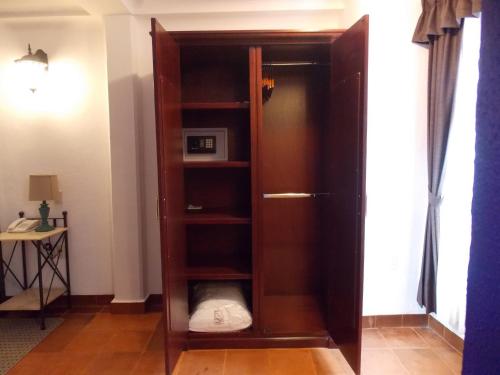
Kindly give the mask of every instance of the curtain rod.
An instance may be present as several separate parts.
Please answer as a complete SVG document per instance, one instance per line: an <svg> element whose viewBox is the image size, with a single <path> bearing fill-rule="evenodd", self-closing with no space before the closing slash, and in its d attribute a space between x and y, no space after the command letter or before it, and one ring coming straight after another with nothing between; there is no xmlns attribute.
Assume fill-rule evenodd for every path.
<svg viewBox="0 0 500 375"><path fill-rule="evenodd" d="M331 64L325 63L321 63L313 61L301 61L299 62L264 62L263 61L262 66L328 66Z"/></svg>

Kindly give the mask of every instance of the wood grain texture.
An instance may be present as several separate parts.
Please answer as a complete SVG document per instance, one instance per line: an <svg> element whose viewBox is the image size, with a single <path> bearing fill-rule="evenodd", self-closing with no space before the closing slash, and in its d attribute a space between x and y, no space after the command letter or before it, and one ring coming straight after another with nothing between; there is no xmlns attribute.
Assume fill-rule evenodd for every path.
<svg viewBox="0 0 500 375"><path fill-rule="evenodd" d="M220 225L251 224L251 219L249 216L236 212L225 211L221 212L213 211L215 212L194 213L186 214L184 220L185 224L198 225Z"/></svg>
<svg viewBox="0 0 500 375"><path fill-rule="evenodd" d="M324 137L325 159L332 162L325 164L325 179L328 189L332 194L325 208L325 226L323 230L329 267L327 296L328 330L351 366L356 373L360 373L361 353L363 258L364 231L366 123L366 89L368 38L368 17L365 16L333 43L331 51L331 113L330 122Z"/></svg>
<svg viewBox="0 0 500 375"><path fill-rule="evenodd" d="M322 199L307 198L299 199L262 199L262 193L308 192L307 193L323 192L321 174L321 134L327 117L328 80L323 75L324 71L315 67L282 67L272 70L277 85L270 100L263 104L259 138L260 146L260 202L259 206L262 285L261 308L262 329L268 334L284 333L315 332L327 329L323 318L325 311L319 297L323 288L321 266L323 256L320 240ZM274 46L262 48L262 59L267 60L293 61L312 58L311 52L325 51L325 47L312 49L301 46L289 46L281 49ZM282 315L277 311L286 311L286 318Z"/></svg>
<svg viewBox="0 0 500 375"><path fill-rule="evenodd" d="M225 103L221 109L227 108L228 102L232 108L248 108L249 94L248 69L248 49L240 46L181 46L181 55L182 69L181 73L182 87L182 103L192 102L205 103Z"/></svg>
<svg viewBox="0 0 500 375"><path fill-rule="evenodd" d="M262 324L262 328L266 334L283 334L306 335L314 333L318 335L327 335L324 313L324 308L321 303L321 299L315 295L293 295L289 294L285 295L267 295L263 297Z"/></svg>
<svg viewBox="0 0 500 375"><path fill-rule="evenodd" d="M260 47L249 47L249 67L250 123L250 146L251 176L251 213L252 217L251 230L251 248L252 270L252 281L253 329L258 332L260 330L261 318L261 262L259 233L259 222L260 198L261 194L259 180L260 175L259 148L259 126L261 118L260 110L262 106L261 74L262 52Z"/></svg>
<svg viewBox="0 0 500 375"><path fill-rule="evenodd" d="M179 357L186 345L188 328L187 283L184 271L185 267L185 226L183 221L184 209L184 183L182 155L182 136L180 54L178 45L154 18L152 20L153 64L154 70L156 127L160 208L160 229L162 264L162 274L164 303L165 337L165 352L167 373L172 373Z"/></svg>
<svg viewBox="0 0 500 375"><path fill-rule="evenodd" d="M200 162L184 162L184 168L197 168L195 169L204 168L246 168L250 167L250 162L246 161L204 161Z"/></svg>
<svg viewBox="0 0 500 375"><path fill-rule="evenodd" d="M185 193L186 205L193 205L203 207L200 214L212 211L233 212L245 216L250 216L250 174L248 169L237 168L237 169L218 168L212 169L187 169L184 174L185 178ZM190 215L198 215L198 213L194 212Z"/></svg>
<svg viewBox="0 0 500 375"><path fill-rule="evenodd" d="M249 104L248 100L243 102L186 102L182 103L182 108L185 110L218 109L249 109Z"/></svg>
<svg viewBox="0 0 500 375"><path fill-rule="evenodd" d="M292 44L296 45L313 44L329 44L345 31L339 29L337 30L326 30L315 32L304 32L297 30L258 30L224 31L193 31L173 32L172 35L178 42L184 45L192 45L196 46L211 45L217 46L226 45L249 46L256 46L283 44Z"/></svg>
<svg viewBox="0 0 500 375"><path fill-rule="evenodd" d="M224 127L228 129L229 161L206 164L183 163L184 198L179 202L201 205L207 210L200 213L184 213L183 218L187 228L186 265L169 262L170 266L185 270L184 279L223 279L242 278L255 321L251 330L235 334L187 335L187 348L227 348L319 346L332 348L337 340L351 365L359 374L361 318L362 253L364 201L364 166L366 91L367 18L348 31L304 32L279 31L275 32L172 32L173 38L180 46L182 101L178 104L184 128ZM267 61L316 60L324 65L303 67L279 67L273 71L277 84L271 100L262 105L262 60ZM332 191L333 196L314 199L264 200L261 193L305 192L317 193ZM289 306L285 319L279 312L284 305Z"/></svg>

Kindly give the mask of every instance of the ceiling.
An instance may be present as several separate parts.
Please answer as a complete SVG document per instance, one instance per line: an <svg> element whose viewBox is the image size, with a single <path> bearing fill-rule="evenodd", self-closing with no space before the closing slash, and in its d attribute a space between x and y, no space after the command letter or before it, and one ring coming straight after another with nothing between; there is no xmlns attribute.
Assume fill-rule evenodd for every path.
<svg viewBox="0 0 500 375"><path fill-rule="evenodd" d="M92 15L115 14L125 14L130 13L129 8L125 5L131 0L0 0L0 18L15 17L33 17L56 16L75 16Z"/></svg>
<svg viewBox="0 0 500 375"><path fill-rule="evenodd" d="M19 17L40 16L63 15L88 15L88 12L78 4L77 0L42 0L44 1L36 0L0 0L0 17Z"/></svg>
<svg viewBox="0 0 500 375"><path fill-rule="evenodd" d="M241 13L248 12L267 12L290 11L319 10L338 10L344 8L344 0L0 0L0 18L13 17L73 16L86 15L128 14L145 15L184 14L219 13L237 12Z"/></svg>

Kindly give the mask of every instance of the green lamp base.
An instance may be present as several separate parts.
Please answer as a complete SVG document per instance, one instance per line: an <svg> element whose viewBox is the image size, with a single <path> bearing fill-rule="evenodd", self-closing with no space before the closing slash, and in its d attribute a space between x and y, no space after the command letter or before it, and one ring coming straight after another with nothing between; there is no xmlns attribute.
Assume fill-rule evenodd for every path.
<svg viewBox="0 0 500 375"><path fill-rule="evenodd" d="M37 232L46 232L54 230L53 226L49 225L48 221L49 211L50 213L50 208L46 202L45 199L41 204L39 210L40 215L41 219L41 224L34 230Z"/></svg>
<svg viewBox="0 0 500 375"><path fill-rule="evenodd" d="M54 227L50 225L47 223L42 223L34 230L37 232L46 232L54 230Z"/></svg>

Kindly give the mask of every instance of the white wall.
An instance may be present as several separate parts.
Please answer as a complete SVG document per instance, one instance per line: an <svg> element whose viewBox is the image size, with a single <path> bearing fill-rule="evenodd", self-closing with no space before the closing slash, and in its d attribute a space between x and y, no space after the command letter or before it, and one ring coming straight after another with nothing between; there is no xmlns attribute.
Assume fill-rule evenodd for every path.
<svg viewBox="0 0 500 375"><path fill-rule="evenodd" d="M28 175L34 173L53 173L58 175L63 196L61 204L51 204L51 214L60 214L63 209L69 211L70 239L70 256L73 294L109 294L113 293L111 267L111 243L109 131L106 56L103 25L100 19L92 17L49 17L41 19L0 19L0 226L2 230L16 217L19 210L24 210L29 215L37 215L37 202L28 202ZM49 56L49 72L47 85L34 94L18 86L13 60L25 55L28 41L35 48L42 48ZM16 291L12 283L7 282L8 293Z"/></svg>
<svg viewBox="0 0 500 375"><path fill-rule="evenodd" d="M63 193L63 207L70 212L74 293L85 294L102 294L120 290L121 300L140 300L149 293L161 293L159 232L156 216L157 181L151 45L149 16L109 16L105 16L108 50L106 54L103 22L92 18L56 18L43 21L27 20L12 20L0 23L0 222L3 228L11 221L20 207L34 213L37 204L27 202L27 174L37 172L53 172L59 174ZM370 13L370 51L368 127L368 205L366 223L364 304L364 315L413 313L421 311L416 302L427 194L425 137L426 97L426 50L411 43L411 37L420 9L420 1L377 1L359 0L349 2L345 12L334 9L297 12L270 12L263 15L256 12L229 13L181 14L159 16L160 21L168 30L263 29L332 29L348 26L365 13ZM58 61L71 61L59 69L78 69L80 75L60 81L59 101L47 103L27 112L21 107L27 105L11 95L8 76L12 60L23 55L26 41L49 52L51 68L55 75ZM116 223L111 223L110 145L108 140L111 127L111 150L126 154L129 146L133 155L118 167L113 166L114 204L130 200L131 204L115 212ZM111 125L108 120L106 57L111 90L118 81L127 82L127 91L114 93L109 102L112 113L122 108L125 117L111 115ZM133 256L125 262L111 260L111 227L114 232L116 256ZM33 159L44 135L44 157ZM118 247L117 238L125 244ZM112 273L116 284L112 289Z"/></svg>
<svg viewBox="0 0 500 375"><path fill-rule="evenodd" d="M105 17L105 24L107 48L109 102L110 118L113 231L113 270L115 302L141 302L147 298L144 277L145 240L143 233L145 227L142 216L143 210L142 199L143 171L142 158L143 153L140 93L137 83L135 58L137 54L134 41L135 33L133 17L128 15ZM155 251L159 252L159 246Z"/></svg>
<svg viewBox="0 0 500 375"><path fill-rule="evenodd" d="M364 315L419 313L423 311L416 302L422 250L427 198L426 151L426 110L427 50L411 43L414 28L421 10L420 1L391 0L377 1L361 0L350 2L345 14L347 25L362 14L370 14L367 165L367 209L365 246Z"/></svg>

